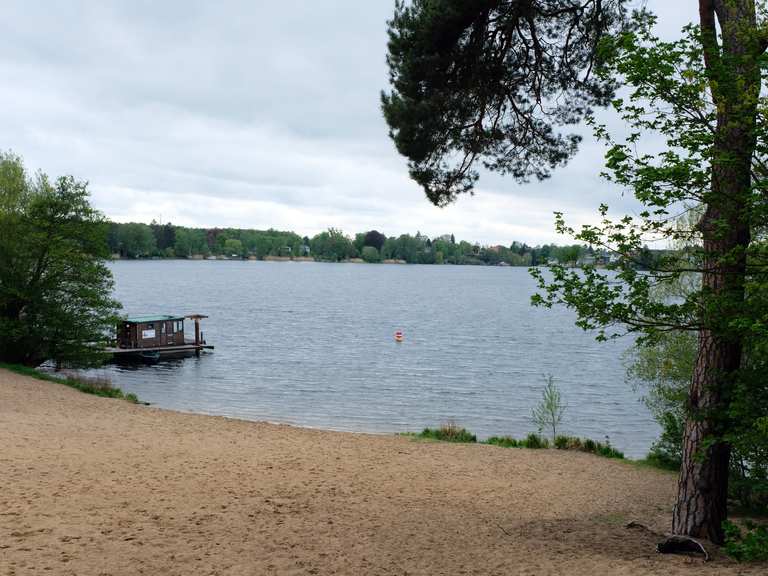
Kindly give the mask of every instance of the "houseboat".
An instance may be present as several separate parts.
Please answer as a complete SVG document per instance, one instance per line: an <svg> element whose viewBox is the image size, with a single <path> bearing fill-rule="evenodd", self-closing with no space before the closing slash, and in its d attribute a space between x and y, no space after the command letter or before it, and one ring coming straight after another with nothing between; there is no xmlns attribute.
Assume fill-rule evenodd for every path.
<svg viewBox="0 0 768 576"><path fill-rule="evenodd" d="M174 358L199 355L201 351L215 348L207 344L200 329L200 320L208 317L200 314L194 314L185 316L163 315L153 315L129 317L121 321L117 327L116 346L107 350L115 360L136 360L148 362L153 362L165 358ZM185 318L194 322L194 339L185 339Z"/></svg>

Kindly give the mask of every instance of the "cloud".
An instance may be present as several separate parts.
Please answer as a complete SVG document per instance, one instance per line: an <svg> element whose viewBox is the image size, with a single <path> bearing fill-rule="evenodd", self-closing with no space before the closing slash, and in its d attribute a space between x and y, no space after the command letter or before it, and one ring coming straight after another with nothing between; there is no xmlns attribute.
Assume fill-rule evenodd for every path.
<svg viewBox="0 0 768 576"><path fill-rule="evenodd" d="M432 235L452 232L459 238L486 243L565 241L554 234L552 210L563 210L574 224L591 221L600 202L608 202L619 211L636 209L632 201L599 179L603 150L587 137L578 158L548 181L521 185L497 175L484 175L474 197L466 197L444 210L432 206L407 175L406 162L395 153L379 109L379 91L387 85L385 23L394 9L391 1L279 2L34 2L6 1L0 27L0 124L4 138L0 145L24 156L28 166L55 175L71 173L90 182L95 206L117 221L148 221L154 218L189 225L292 229L307 236L333 225L350 233L375 228L392 235L418 231ZM695 13L691 6L653 1L649 6L659 11L664 33L671 36Z"/></svg>

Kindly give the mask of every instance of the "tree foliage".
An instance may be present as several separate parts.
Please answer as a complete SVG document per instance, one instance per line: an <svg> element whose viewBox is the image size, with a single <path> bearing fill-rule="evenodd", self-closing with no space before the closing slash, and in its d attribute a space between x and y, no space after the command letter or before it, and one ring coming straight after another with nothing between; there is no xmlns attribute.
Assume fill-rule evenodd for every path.
<svg viewBox="0 0 768 576"><path fill-rule="evenodd" d="M718 12L723 32L721 41L705 19L700 27L689 27L679 41L663 42L652 34L653 17L642 12L636 15L636 28L601 45L607 65L602 71L624 82L631 90L627 99L616 99L611 103L630 129L628 138L616 141L604 126L594 124L596 136L607 144L605 178L630 190L645 207L638 215L611 219L606 204L600 207L601 223L576 230L567 225L561 213L557 215L557 230L593 247L612 250L618 255L613 274L587 267L581 275L557 266L549 277L536 270L540 290L533 302L547 307L559 302L576 310L580 327L597 330L599 338L614 337L626 331L637 333L640 344L650 346L686 344L692 335L698 342L686 398L685 423L682 433L682 462L678 501L673 518L673 531L723 542L722 522L725 518L729 463L755 419L742 400L759 396L760 379L749 378L748 350L768 337L765 327L768 309L761 306L766 282L766 247L762 237L766 221L762 151L759 144L766 141L765 100L759 97L760 75L756 64L763 47L747 3L736 3ZM680 247L654 262L649 272L639 272L636 263L644 245L652 242L674 243ZM658 287L677 283L688 274L698 279L698 287L672 297L659 297ZM642 145L654 134L665 142L661 152ZM681 217L693 209L701 216L687 225L680 225ZM669 412L671 430L678 417Z"/></svg>
<svg viewBox="0 0 768 576"><path fill-rule="evenodd" d="M0 361L35 366L46 360L73 365L86 365L99 362L100 352L117 320L118 303L111 298L112 276L105 264L108 253L106 240L107 226L101 214L89 206L87 185L67 175L52 182L42 173L30 179L20 158L4 152L0 157Z"/></svg>
<svg viewBox="0 0 768 576"><path fill-rule="evenodd" d="M532 409L532 421L537 426L540 433L542 433L546 430L551 431L552 443L554 444L558 435L558 428L562 420L566 407L562 400L561 392L555 383L552 375L546 376L546 384L542 391L542 397L540 403Z"/></svg>
<svg viewBox="0 0 768 576"><path fill-rule="evenodd" d="M364 246L361 253L361 257L365 262L370 263L375 263L380 262L381 258L379 251L375 247L371 246Z"/></svg>
<svg viewBox="0 0 768 576"><path fill-rule="evenodd" d="M118 227L116 235L116 252L128 258L138 258L154 255L157 249L156 237L151 227L148 225L140 223L127 223Z"/></svg>
<svg viewBox="0 0 768 576"><path fill-rule="evenodd" d="M627 370L629 379L644 389L644 402L661 428L661 435L651 448L649 459L669 469L679 469L683 455L683 438L689 400L689 388L695 364L697 348L696 334L688 331L666 331L629 349ZM733 401L725 415L729 421L727 438L732 448L730 464L729 498L743 508L762 513L768 511L768 409L768 383L764 376L768 371L767 341L750 341L745 352L745 366L734 385Z"/></svg>
<svg viewBox="0 0 768 576"><path fill-rule="evenodd" d="M374 247L377 251L381 251L383 245L387 237L383 234L376 230L372 230L365 233L363 241L363 246L369 246Z"/></svg>
<svg viewBox="0 0 768 576"><path fill-rule="evenodd" d="M224 243L224 251L226 255L243 256L243 246L242 242L238 239L234 238L227 238Z"/></svg>
<svg viewBox="0 0 768 576"><path fill-rule="evenodd" d="M576 152L580 136L560 133L561 127L577 124L595 106L607 105L616 83L608 76L595 76L596 48L601 38L620 29L625 19L623 0L535 0L515 2L499 0L415 0L409 5L398 1L393 19L389 23L388 62L391 92L382 94L382 108L397 150L408 159L411 176L421 185L432 202L444 206L460 193L471 191L478 176L476 163L521 180L548 178L552 169L566 162Z"/></svg>
<svg viewBox="0 0 768 576"><path fill-rule="evenodd" d="M621 2L472 2L424 0L406 7L398 3L390 28L389 61L392 93L383 97L384 112L398 150L408 158L412 177L424 187L430 200L440 206L471 188L477 176L475 161L524 181L530 175L541 177L572 155L578 140L563 138L551 128L591 116L590 108L610 101L631 132L626 139L617 139L592 120L597 137L607 143L605 178L630 191L644 207L637 215L611 219L607 204L599 207L600 223L575 230L557 213L556 229L595 250L609 250L616 255L610 274L589 265L579 272L555 265L550 271L534 270L540 289L533 302L546 307L561 303L576 310L580 327L595 330L601 340L634 331L642 346L676 330L696 334L697 350L688 395L678 496L671 523L673 532L722 543L727 507L728 470L740 400L751 395L759 380L744 377L750 370L743 358L767 334L768 318L760 304L768 259L766 247L766 100L761 94L768 36L768 22L759 21L755 0L698 0L699 27L689 27L679 41L663 42L651 33L654 17L641 10L625 26ZM700 288L678 298L658 298L657 286L678 280L682 274L700 275ZM682 212L701 209L701 218L691 227L676 226ZM674 242L684 246L653 259L647 247ZM590 13L596 16L574 34L569 18ZM627 98L611 98L614 86L627 86ZM561 116L556 107L573 102L573 111ZM572 60L573 36L580 37L578 56ZM643 262L651 269L639 271Z"/></svg>
<svg viewBox="0 0 768 576"><path fill-rule="evenodd" d="M452 233L432 238L420 233L389 237L375 230L356 234L354 240L350 240L342 231L334 229L335 242L329 242L331 231L324 231L310 239L289 231L222 228L204 229L165 224L119 223L109 222L108 242L111 253L126 258L192 258L213 255L264 258L270 256L313 256L316 260L329 261L357 257L362 257L365 246L377 248L381 259L401 260L414 264L472 264L524 266L546 264L552 261L567 264L580 264L589 261L605 264L610 256L607 252L591 250L579 244L561 246L550 244L532 246L515 241L508 245L482 246L464 241L457 242ZM173 246L168 244L173 238Z"/></svg>
<svg viewBox="0 0 768 576"><path fill-rule="evenodd" d="M176 231L174 226L169 222L165 224L161 224L153 220L149 225L155 239L155 245L158 251L163 254L166 254L173 251L176 241L175 233Z"/></svg>
<svg viewBox="0 0 768 576"><path fill-rule="evenodd" d="M312 238L310 243L312 254L326 260L337 262L357 256L357 252L351 241L341 230L330 228L328 230L321 233Z"/></svg>

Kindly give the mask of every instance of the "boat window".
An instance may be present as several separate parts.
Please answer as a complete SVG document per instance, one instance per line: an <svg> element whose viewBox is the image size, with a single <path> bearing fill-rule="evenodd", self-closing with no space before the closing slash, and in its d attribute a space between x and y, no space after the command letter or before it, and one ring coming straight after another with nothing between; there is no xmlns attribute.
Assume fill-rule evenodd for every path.
<svg viewBox="0 0 768 576"><path fill-rule="evenodd" d="M183 330L183 320L181 320L176 322L176 331L178 332L182 332Z"/></svg>

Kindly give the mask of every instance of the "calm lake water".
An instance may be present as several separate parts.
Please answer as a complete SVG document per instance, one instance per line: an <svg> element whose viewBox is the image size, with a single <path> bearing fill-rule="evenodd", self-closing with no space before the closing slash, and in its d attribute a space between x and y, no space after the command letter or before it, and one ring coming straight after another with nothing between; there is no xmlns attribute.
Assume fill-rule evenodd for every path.
<svg viewBox="0 0 768 576"><path fill-rule="evenodd" d="M103 369L119 387L163 408L340 430L386 433L415 430L453 421L484 437L496 434L522 436L535 429L530 420L531 408L539 401L545 373L554 375L568 406L562 428L567 433L610 441L632 457L643 456L659 431L636 393L626 381L621 356L630 340L600 343L573 325L574 314L564 309L542 310L529 306L534 283L525 268L253 262L249 261L122 261L111 264L116 280L116 295L129 315L148 313L202 313L211 316L201 324L206 340L217 349L200 357L132 367L111 365ZM392 336L396 330L404 331L404 342L397 344ZM193 334L193 325L187 320L187 335Z"/></svg>

